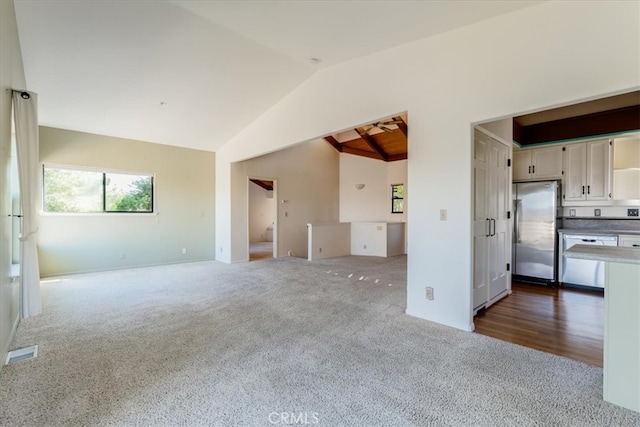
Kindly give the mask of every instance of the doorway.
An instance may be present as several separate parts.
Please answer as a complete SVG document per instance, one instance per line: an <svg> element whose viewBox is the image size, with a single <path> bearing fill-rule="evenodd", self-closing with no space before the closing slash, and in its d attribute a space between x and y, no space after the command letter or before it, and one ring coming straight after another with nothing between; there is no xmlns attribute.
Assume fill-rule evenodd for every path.
<svg viewBox="0 0 640 427"><path fill-rule="evenodd" d="M249 261L253 261L269 259L277 257L277 217L276 212L277 208L276 185L276 180L269 178L264 178L250 177L248 181L249 190L248 193L248 235Z"/></svg>

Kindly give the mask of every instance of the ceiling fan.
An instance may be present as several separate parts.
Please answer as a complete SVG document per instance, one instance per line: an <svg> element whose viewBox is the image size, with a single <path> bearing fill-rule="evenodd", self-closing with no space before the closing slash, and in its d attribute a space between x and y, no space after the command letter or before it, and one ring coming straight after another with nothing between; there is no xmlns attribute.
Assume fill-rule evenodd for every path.
<svg viewBox="0 0 640 427"><path fill-rule="evenodd" d="M366 133L370 133L368 132L375 128L376 128L388 133L392 133L397 129L391 128L388 126L402 124L405 122L401 120L386 120L384 121L379 121L370 125L368 129L366 129Z"/></svg>

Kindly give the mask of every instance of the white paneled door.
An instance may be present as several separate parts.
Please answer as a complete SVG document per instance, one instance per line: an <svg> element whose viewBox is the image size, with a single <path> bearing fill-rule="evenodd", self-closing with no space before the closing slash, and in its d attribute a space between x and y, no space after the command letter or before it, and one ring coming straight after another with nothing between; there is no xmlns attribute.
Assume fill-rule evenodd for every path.
<svg viewBox="0 0 640 427"><path fill-rule="evenodd" d="M473 289L474 311L487 306L506 295L510 285L510 276L506 266L510 262L511 242L511 231L509 213L510 207L509 203L510 199L509 190L510 186L509 167L508 163L510 150L508 146L476 130L474 140L474 205L473 266Z"/></svg>
<svg viewBox="0 0 640 427"><path fill-rule="evenodd" d="M473 227L474 231L473 240L474 257L473 258L473 304L474 310L486 304L488 300L488 243L490 223L488 209L489 163L490 139L476 131L474 142L474 196Z"/></svg>

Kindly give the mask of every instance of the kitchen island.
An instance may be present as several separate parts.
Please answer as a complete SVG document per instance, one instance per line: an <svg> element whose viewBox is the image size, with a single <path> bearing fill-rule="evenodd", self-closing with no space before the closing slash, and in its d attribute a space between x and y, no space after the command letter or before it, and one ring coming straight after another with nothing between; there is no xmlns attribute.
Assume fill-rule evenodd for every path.
<svg viewBox="0 0 640 427"><path fill-rule="evenodd" d="M603 396L604 400L640 413L640 248L581 245L577 244L566 250L563 256L579 259L605 261L605 316L604 339Z"/></svg>

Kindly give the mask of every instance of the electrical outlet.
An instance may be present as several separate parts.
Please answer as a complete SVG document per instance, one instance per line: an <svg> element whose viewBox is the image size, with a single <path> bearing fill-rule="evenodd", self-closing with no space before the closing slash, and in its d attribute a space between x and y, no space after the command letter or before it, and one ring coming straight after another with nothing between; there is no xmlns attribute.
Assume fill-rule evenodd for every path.
<svg viewBox="0 0 640 427"><path fill-rule="evenodd" d="M319 252L322 253L322 248L319 248Z"/></svg>
<svg viewBox="0 0 640 427"><path fill-rule="evenodd" d="M126 258L126 254L125 252L121 252L120 257L121 260L124 260Z"/></svg>
<svg viewBox="0 0 640 427"><path fill-rule="evenodd" d="M638 217L639 215L639 209L637 208L629 208L631 209L627 209L627 216L632 217Z"/></svg>
<svg viewBox="0 0 640 427"><path fill-rule="evenodd" d="M367 244L363 245L363 249L367 249L367 245L365 245Z"/></svg>
<svg viewBox="0 0 640 427"><path fill-rule="evenodd" d="M445 209L441 209L440 212L440 221L446 221L447 219L447 210Z"/></svg>
<svg viewBox="0 0 640 427"><path fill-rule="evenodd" d="M426 299L429 300L434 300L434 288L432 287L426 287Z"/></svg>
<svg viewBox="0 0 640 427"><path fill-rule="evenodd" d="M187 254L187 248L182 248L182 254Z"/></svg>
<svg viewBox="0 0 640 427"><path fill-rule="evenodd" d="M601 209L594 209L594 216L599 217L601 216Z"/></svg>
<svg viewBox="0 0 640 427"><path fill-rule="evenodd" d="M575 217L576 215L576 209L570 209L569 212L569 216L571 217Z"/></svg>

